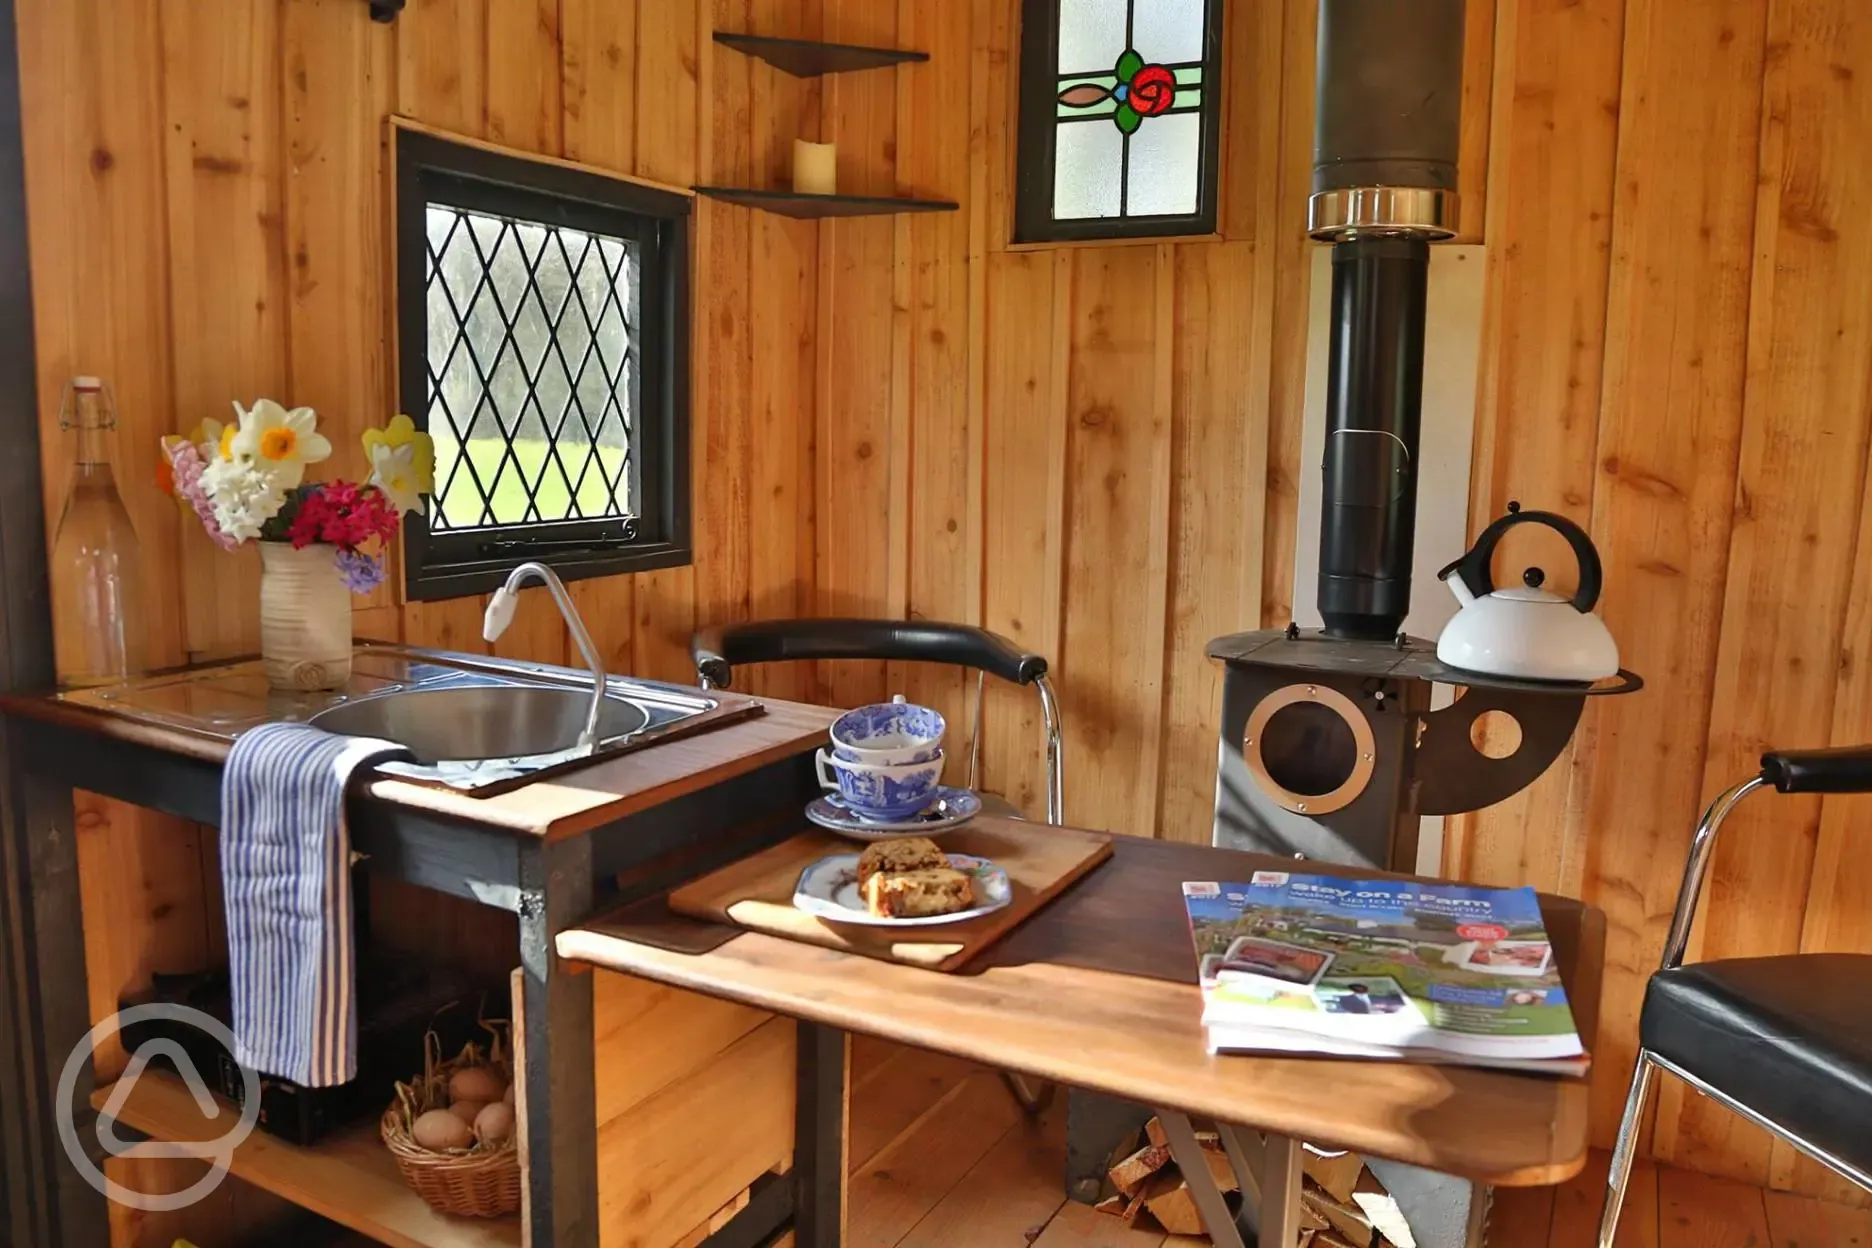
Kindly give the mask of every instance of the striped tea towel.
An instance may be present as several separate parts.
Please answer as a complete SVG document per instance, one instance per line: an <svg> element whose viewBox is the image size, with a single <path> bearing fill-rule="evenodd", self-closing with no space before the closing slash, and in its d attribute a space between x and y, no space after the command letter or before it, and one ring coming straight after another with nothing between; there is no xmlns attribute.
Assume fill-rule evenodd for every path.
<svg viewBox="0 0 1872 1248"><path fill-rule="evenodd" d="M389 741L337 736L296 723L271 723L237 737L224 770L220 843L230 957L232 1011L237 1060L259 1071L315 1088L340 1084L355 1077L354 948L349 836L344 817L345 791L352 773L375 760L408 753Z"/></svg>

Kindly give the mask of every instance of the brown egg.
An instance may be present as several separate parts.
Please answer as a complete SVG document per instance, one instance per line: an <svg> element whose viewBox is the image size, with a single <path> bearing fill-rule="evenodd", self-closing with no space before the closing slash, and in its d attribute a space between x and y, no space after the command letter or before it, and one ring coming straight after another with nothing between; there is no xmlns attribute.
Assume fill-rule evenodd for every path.
<svg viewBox="0 0 1872 1248"><path fill-rule="evenodd" d="M497 1071L485 1066L473 1066L456 1070L449 1079L448 1091L451 1102L472 1101L483 1104L500 1099L505 1082Z"/></svg>
<svg viewBox="0 0 1872 1248"><path fill-rule="evenodd" d="M473 1125L476 1138L484 1144L498 1144L512 1137L515 1129L515 1118L513 1108L503 1102L496 1101L485 1106L477 1116Z"/></svg>
<svg viewBox="0 0 1872 1248"><path fill-rule="evenodd" d="M431 1110L418 1117L412 1125L412 1136L420 1147L433 1151L440 1152L471 1147L473 1138L471 1126L449 1110Z"/></svg>
<svg viewBox="0 0 1872 1248"><path fill-rule="evenodd" d="M486 1103L474 1100L456 1100L448 1107L448 1112L455 1116L463 1122L472 1125L479 1113Z"/></svg>

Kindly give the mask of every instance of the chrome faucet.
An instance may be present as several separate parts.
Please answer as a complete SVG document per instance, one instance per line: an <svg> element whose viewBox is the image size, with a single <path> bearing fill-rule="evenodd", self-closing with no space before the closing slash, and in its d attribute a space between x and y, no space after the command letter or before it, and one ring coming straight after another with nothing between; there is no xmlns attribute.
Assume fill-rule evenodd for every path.
<svg viewBox="0 0 1872 1248"><path fill-rule="evenodd" d="M539 580L547 586L580 653L593 678L593 690L584 728L578 740L579 748L595 749L599 713L607 688L607 676L599 653L562 580L546 566L537 562L528 562L517 566L490 599L484 615L483 639L492 644L510 627L518 602L517 590L530 578Z"/></svg>

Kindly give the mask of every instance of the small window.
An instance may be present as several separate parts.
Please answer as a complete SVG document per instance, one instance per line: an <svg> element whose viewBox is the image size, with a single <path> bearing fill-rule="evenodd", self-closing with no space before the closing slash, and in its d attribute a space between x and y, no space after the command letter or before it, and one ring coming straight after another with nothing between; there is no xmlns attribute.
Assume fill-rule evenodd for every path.
<svg viewBox="0 0 1872 1248"><path fill-rule="evenodd" d="M1202 234L1215 232L1222 0L1024 0L1015 242L1034 242Z"/></svg>
<svg viewBox="0 0 1872 1248"><path fill-rule="evenodd" d="M399 365L400 405L434 438L436 487L426 516L406 517L406 591L412 599L432 599L488 591L521 559L548 562L566 579L672 566L689 562L688 335L689 199L684 195L557 164L524 159L401 129L396 132Z"/></svg>

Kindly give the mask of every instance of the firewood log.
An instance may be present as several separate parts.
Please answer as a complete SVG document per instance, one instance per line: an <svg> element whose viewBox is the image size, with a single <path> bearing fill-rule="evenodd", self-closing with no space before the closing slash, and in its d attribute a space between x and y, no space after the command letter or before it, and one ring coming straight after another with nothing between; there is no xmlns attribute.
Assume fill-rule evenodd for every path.
<svg viewBox="0 0 1872 1248"><path fill-rule="evenodd" d="M1174 1234L1194 1235L1204 1233L1204 1225L1187 1182L1175 1170L1165 1170L1151 1176L1142 1192L1146 1209L1162 1226L1165 1231Z"/></svg>
<svg viewBox="0 0 1872 1248"><path fill-rule="evenodd" d="M1371 1222L1357 1206L1348 1202L1342 1205L1321 1189L1308 1189L1302 1191L1303 1208L1320 1218L1339 1236L1358 1248L1371 1248L1375 1232Z"/></svg>
<svg viewBox="0 0 1872 1248"><path fill-rule="evenodd" d="M1146 1145L1110 1169L1108 1176L1119 1192L1127 1196L1134 1195L1142 1183L1170 1162L1171 1154L1168 1146Z"/></svg>
<svg viewBox="0 0 1872 1248"><path fill-rule="evenodd" d="M1097 1202L1093 1207L1096 1212L1115 1217L1124 1217L1131 1198L1121 1195L1115 1195Z"/></svg>
<svg viewBox="0 0 1872 1248"><path fill-rule="evenodd" d="M1364 1164L1357 1154L1346 1152L1333 1156L1323 1156L1309 1149L1302 1148L1302 1171L1341 1204L1350 1206Z"/></svg>

